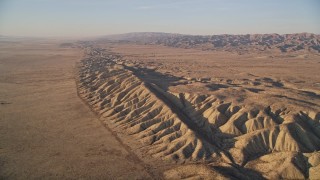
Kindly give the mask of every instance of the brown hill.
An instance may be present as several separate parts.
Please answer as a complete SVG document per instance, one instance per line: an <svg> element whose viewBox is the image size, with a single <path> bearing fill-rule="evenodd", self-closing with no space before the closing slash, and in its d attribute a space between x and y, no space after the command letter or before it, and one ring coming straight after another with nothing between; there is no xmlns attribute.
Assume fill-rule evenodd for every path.
<svg viewBox="0 0 320 180"><path fill-rule="evenodd" d="M284 34L285 35L273 34L257 34L235 35L224 34L222 35L185 35L179 34L161 33L146 32L144 33L131 33L116 35L107 36L100 39L101 40L110 40L120 42L131 42L147 44L154 44L163 45L171 47L186 48L199 48L205 50L211 50L234 51L241 53L256 52L264 52L275 51L285 53L283 52L288 52L305 51L315 53L320 53L320 35L308 33Z"/></svg>
<svg viewBox="0 0 320 180"><path fill-rule="evenodd" d="M167 172L165 176L172 179L183 178L177 172L183 175L190 174L198 174L202 166L190 166L187 162L204 164L211 168L210 173L218 173L217 177L223 176L228 178L245 179L301 179L308 178L313 179L317 177L320 164L320 128L319 124L320 116L318 104L311 107L288 103L281 97L277 97L275 102L270 104L266 99L272 99L269 93L269 98L258 98L259 102L251 103L242 103L231 100L237 97L229 93L225 93L230 99L223 98L215 94L208 94L190 93L183 91L176 92L161 88L156 81L149 80L159 78L161 82L166 80L151 69L147 70L125 59L121 56L107 53L99 48L89 50L88 56L80 62L78 90L80 97L87 101L92 109L100 115L102 121L118 133L129 135L130 141L141 145L137 147L129 143L142 156L150 155L156 159L162 159L174 163L186 163L187 166ZM271 79L265 78L267 84L280 93L280 84ZM249 96L255 96L253 90L245 91L239 87L241 92L245 93ZM289 94L291 90L285 86L285 94ZM313 98L318 99L318 94L313 94Z"/></svg>

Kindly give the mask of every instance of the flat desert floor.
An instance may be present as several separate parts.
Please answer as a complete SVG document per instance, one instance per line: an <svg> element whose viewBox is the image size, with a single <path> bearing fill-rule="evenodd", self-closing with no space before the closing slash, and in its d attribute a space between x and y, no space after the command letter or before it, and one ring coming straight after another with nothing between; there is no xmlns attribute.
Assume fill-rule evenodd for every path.
<svg viewBox="0 0 320 180"><path fill-rule="evenodd" d="M58 42L48 42L39 40L26 42L0 42L0 161L0 179L110 179L114 178L127 179L139 179L150 178L155 175L126 147L109 131L102 125L96 116L77 95L74 73L75 62L82 58L83 52L78 49L60 48Z"/></svg>

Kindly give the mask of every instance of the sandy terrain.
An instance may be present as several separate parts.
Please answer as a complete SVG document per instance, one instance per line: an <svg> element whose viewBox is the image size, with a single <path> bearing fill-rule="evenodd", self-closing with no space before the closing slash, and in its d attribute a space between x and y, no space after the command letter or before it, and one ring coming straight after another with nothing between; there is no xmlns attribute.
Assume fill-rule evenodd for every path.
<svg viewBox="0 0 320 180"><path fill-rule="evenodd" d="M244 55L230 52L175 48L156 45L138 45L131 43L82 42L73 44L54 41L49 42L39 40L31 42L0 43L0 167L1 179L33 179L37 178L68 179L108 179L112 178L123 179L285 179L318 179L320 170L320 76L317 72L320 66L319 56L315 54L283 53L275 54L251 53Z"/></svg>
<svg viewBox="0 0 320 180"><path fill-rule="evenodd" d="M0 179L109 179L113 178L126 179L148 179L155 175L154 171L141 161L108 130L104 127L93 112L77 96L74 74L75 62L81 59L83 52L78 49L62 48L58 46L59 42L45 42L40 40L31 42L0 43L0 161Z"/></svg>

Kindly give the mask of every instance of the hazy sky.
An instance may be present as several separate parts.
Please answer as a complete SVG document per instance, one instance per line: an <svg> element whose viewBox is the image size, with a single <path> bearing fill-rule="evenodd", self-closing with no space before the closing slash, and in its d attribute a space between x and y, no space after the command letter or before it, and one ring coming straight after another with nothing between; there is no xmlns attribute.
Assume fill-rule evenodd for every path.
<svg viewBox="0 0 320 180"><path fill-rule="evenodd" d="M320 0L0 0L0 34L5 35L38 36L88 36L112 34L131 32L168 32L190 34L222 34L226 33L233 34L260 33L281 33L308 32L320 34Z"/></svg>

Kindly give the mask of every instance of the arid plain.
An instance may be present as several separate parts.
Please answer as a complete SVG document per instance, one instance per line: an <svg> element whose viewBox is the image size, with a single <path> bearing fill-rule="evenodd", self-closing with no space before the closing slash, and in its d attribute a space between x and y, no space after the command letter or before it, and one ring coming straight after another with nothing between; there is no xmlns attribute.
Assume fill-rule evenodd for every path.
<svg viewBox="0 0 320 180"><path fill-rule="evenodd" d="M174 179L318 179L320 170L320 73L320 57L318 53L305 51L291 52L258 52L240 53L236 51L217 51L192 47L172 47L159 44L138 43L118 41L86 41L67 43L55 40L39 40L24 42L1 42L0 74L1 72L1 110L1 174L3 178L76 178Z"/></svg>
<svg viewBox="0 0 320 180"><path fill-rule="evenodd" d="M0 53L0 134L0 179L7 179L108 179L116 177L120 179L134 179L151 178L150 174L142 162L135 157L130 150L122 145L101 123L96 116L77 95L75 76L75 63L83 57L82 49L60 47L61 42L53 40L15 40L8 42L1 42Z"/></svg>

